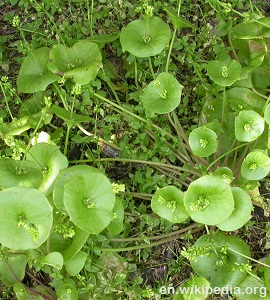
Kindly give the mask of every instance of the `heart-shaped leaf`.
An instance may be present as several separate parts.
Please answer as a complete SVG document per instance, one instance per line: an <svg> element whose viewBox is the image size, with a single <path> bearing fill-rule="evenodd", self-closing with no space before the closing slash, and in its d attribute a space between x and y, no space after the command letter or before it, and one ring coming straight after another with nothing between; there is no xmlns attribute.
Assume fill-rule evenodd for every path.
<svg viewBox="0 0 270 300"><path fill-rule="evenodd" d="M237 286L246 276L246 272L240 271L237 267L239 264L248 264L248 259L240 254L247 256L250 256L250 252L247 244L243 240L236 236L231 235L227 236L221 231L210 236L206 235L201 236L195 243L195 247L199 248L203 253L195 260L190 261L191 265L195 272L207 279L210 283L212 287L220 287ZM233 252L236 251L241 254Z"/></svg>
<svg viewBox="0 0 270 300"><path fill-rule="evenodd" d="M106 227L108 231L111 235L116 235L120 233L121 232L123 228L124 212L124 208L122 203L120 199L116 198L116 202L114 207L113 210L113 216L112 220L108 226Z"/></svg>
<svg viewBox="0 0 270 300"><path fill-rule="evenodd" d="M153 211L161 217L168 220L172 223L181 223L185 221L189 216L184 206L184 193L175 187L173 186L167 186L156 191L153 196L151 202L151 207Z"/></svg>
<svg viewBox="0 0 270 300"><path fill-rule="evenodd" d="M70 276L76 276L83 268L85 263L88 256L88 254L82 251L79 251L72 259L65 263L65 268L67 272Z"/></svg>
<svg viewBox="0 0 270 300"><path fill-rule="evenodd" d="M228 61L230 62L225 62L217 60L208 63L207 69L207 73L210 78L217 84L221 86L229 86L239 79L241 75L242 67L240 63L234 60Z"/></svg>
<svg viewBox="0 0 270 300"><path fill-rule="evenodd" d="M78 84L84 85L89 83L94 80L99 70L102 66L102 60L101 53L97 45L89 41L79 41L69 48L61 44L57 44L51 49L49 53L50 61L47 65L48 69L52 72L56 74L60 74L66 78L71 78Z"/></svg>
<svg viewBox="0 0 270 300"><path fill-rule="evenodd" d="M147 57L154 56L160 53L169 43L171 36L171 31L169 25L167 24L158 17L154 17L149 20L136 20L131 22L125 27L121 30L120 37L120 41L123 51L123 52L127 51L137 57Z"/></svg>
<svg viewBox="0 0 270 300"><path fill-rule="evenodd" d="M252 110L242 110L235 119L235 135L237 140L240 141L251 142L255 140L263 133L264 129L264 119L256 112Z"/></svg>
<svg viewBox="0 0 270 300"><path fill-rule="evenodd" d="M238 229L244 226L250 219L252 217L251 214L253 207L250 197L245 191L240 188L236 187L232 187L232 191L234 199L234 209L232 213L227 220L217 225L218 228L224 231L233 231Z"/></svg>
<svg viewBox="0 0 270 300"><path fill-rule="evenodd" d="M156 79L149 83L144 92L142 96L142 102L145 108L152 113L164 114L170 112L176 108L179 104L181 99L181 95L183 87L177 80L174 76L168 73L163 72L158 75Z"/></svg>
<svg viewBox="0 0 270 300"><path fill-rule="evenodd" d="M190 133L189 138L189 143L191 148L195 155L199 156L200 157L206 157L216 152L218 144L216 132L212 130L206 127L207 126L201 126L203 127L196 128Z"/></svg>
<svg viewBox="0 0 270 300"><path fill-rule="evenodd" d="M0 191L0 195L0 243L5 247L15 250L23 250L36 249L48 238L51 228L53 219L52 208L43 193L35 189L20 187L14 187Z"/></svg>
<svg viewBox="0 0 270 300"><path fill-rule="evenodd" d="M39 91L44 91L49 84L59 79L61 76L54 74L47 69L47 64L49 61L49 48L43 47L35 50L26 57L21 66L19 73L17 82L18 88L21 92L26 93L35 93Z"/></svg>
<svg viewBox="0 0 270 300"><path fill-rule="evenodd" d="M194 221L205 224L210 225L215 225L227 220L233 211L234 207L234 201L232 192L230 186L221 179L220 177L208 175L204 175L190 184L184 196L184 202L186 210Z"/></svg>
<svg viewBox="0 0 270 300"><path fill-rule="evenodd" d="M93 234L98 234L111 222L113 215L113 210L115 203L115 195L112 189L112 185L105 175L97 173L88 174L77 176L66 184L64 195L64 204L67 211L70 216L73 223L81 229Z"/></svg>
<svg viewBox="0 0 270 300"><path fill-rule="evenodd" d="M256 151L249 153L244 160L241 166L241 173L243 177L249 180L260 180L267 176L270 171L270 158L266 155L261 152L257 151Z"/></svg>

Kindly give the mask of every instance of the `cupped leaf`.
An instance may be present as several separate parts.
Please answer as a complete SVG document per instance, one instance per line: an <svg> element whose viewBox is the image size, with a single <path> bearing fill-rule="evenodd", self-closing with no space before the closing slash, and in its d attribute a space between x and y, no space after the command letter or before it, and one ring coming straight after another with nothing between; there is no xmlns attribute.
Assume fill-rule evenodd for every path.
<svg viewBox="0 0 270 300"><path fill-rule="evenodd" d="M58 252L50 252L50 253L43 257L42 256L41 263L44 265L48 265L53 267L59 270L61 270L63 266L63 256Z"/></svg>
<svg viewBox="0 0 270 300"><path fill-rule="evenodd" d="M53 192L53 199L54 203L58 210L62 212L62 213L66 213L66 209L64 203L63 197L66 184L74 178L79 175L84 175L94 173L98 173L102 174L104 173L100 170L96 168L86 165L77 165L79 166L74 166L60 171L55 181Z"/></svg>
<svg viewBox="0 0 270 300"><path fill-rule="evenodd" d="M270 125L270 104L268 104L265 109L264 114L264 119L267 124Z"/></svg>
<svg viewBox="0 0 270 300"><path fill-rule="evenodd" d="M247 244L243 240L236 236L231 235L229 236L222 232L218 232L210 236L208 235L204 235L199 238L194 245L201 255L195 260L190 261L191 265L195 272L209 281L212 287L216 287L237 286L246 276L246 272L241 271L238 267L239 265L248 263L248 259L240 254L250 257L250 252Z"/></svg>
<svg viewBox="0 0 270 300"><path fill-rule="evenodd" d="M44 91L48 85L54 82L60 78L60 76L52 73L47 68L47 64L49 61L49 48L43 47L35 50L26 57L21 66L19 73L17 82L18 88L21 92L26 93L35 93L39 91Z"/></svg>
<svg viewBox="0 0 270 300"><path fill-rule="evenodd" d="M264 119L256 112L252 110L242 110L235 119L235 135L237 140L240 141L250 142L255 140L263 133L264 129Z"/></svg>
<svg viewBox="0 0 270 300"><path fill-rule="evenodd" d="M78 291L74 285L65 283L66 284L61 284L56 290L57 299L78 300L79 295Z"/></svg>
<svg viewBox="0 0 270 300"><path fill-rule="evenodd" d="M269 300L270 296L268 292L266 287L259 278L257 278L254 276L249 274L246 277L239 285L237 288L231 290L233 291L232 295L238 300L258 300L262 299Z"/></svg>
<svg viewBox="0 0 270 300"><path fill-rule="evenodd" d="M189 28L198 29L197 27L188 21L183 18L179 16L178 15L176 11L166 6L164 6L164 9L168 15L173 25L175 30L177 30L181 28Z"/></svg>
<svg viewBox="0 0 270 300"><path fill-rule="evenodd" d="M72 259L65 263L65 268L67 272L70 276L76 276L83 268L85 263L88 256L88 254L82 251L79 251Z"/></svg>
<svg viewBox="0 0 270 300"><path fill-rule="evenodd" d="M172 223L181 223L185 221L189 216L184 206L184 193L175 187L173 186L167 186L156 191L153 196L151 202L151 209L157 214L161 217L168 220Z"/></svg>
<svg viewBox="0 0 270 300"><path fill-rule="evenodd" d="M142 95L142 102L145 108L152 113L156 113L161 114L168 113L175 109L179 104L181 99L181 95L183 87L177 80L174 76L168 73L163 72L159 74L155 80L149 83Z"/></svg>
<svg viewBox="0 0 270 300"><path fill-rule="evenodd" d="M203 277L192 276L192 277L178 288L177 287L177 292L173 298L173 300L205 300L209 295L209 293L210 283Z"/></svg>
<svg viewBox="0 0 270 300"><path fill-rule="evenodd" d="M92 119L88 116L79 115L75 113L60 107L56 105L53 105L49 108L53 111L52 112L65 121L68 126L73 126L83 122L90 122L91 120Z"/></svg>
<svg viewBox="0 0 270 300"><path fill-rule="evenodd" d="M243 100L238 98L233 97L228 99L228 103L230 104L232 109L237 112L239 112L243 110L252 110L253 107L247 103Z"/></svg>
<svg viewBox="0 0 270 300"><path fill-rule="evenodd" d="M185 208L193 220L197 222L209 225L215 225L220 223L226 220L231 214L234 208L234 201L230 186L224 182L221 178L214 176L208 175L204 175L190 184L188 190L185 192L184 199Z"/></svg>
<svg viewBox="0 0 270 300"><path fill-rule="evenodd" d="M204 126L201 127L197 128L196 128L190 133L189 138L189 143L192 150L194 154L200 157L206 157L216 152L218 143L217 138L216 132Z"/></svg>
<svg viewBox="0 0 270 300"><path fill-rule="evenodd" d="M208 63L207 69L207 73L210 78L217 84L221 86L229 86L239 79L241 75L242 67L240 63L234 60L228 61L230 62L225 62L217 60Z"/></svg>
<svg viewBox="0 0 270 300"><path fill-rule="evenodd" d="M171 31L169 25L167 24L158 17L154 17L149 20L136 20L131 22L125 27L121 30L120 37L120 41L123 51L123 52L128 51L133 55L137 57L145 57L154 56L160 53L169 43L171 36Z"/></svg>
<svg viewBox="0 0 270 300"><path fill-rule="evenodd" d="M113 210L115 203L115 195L113 192L111 183L106 176L98 173L94 173L77 176L66 184L64 195L64 204L67 211L70 216L73 223L81 229L93 234L98 234L111 222L113 214Z"/></svg>
<svg viewBox="0 0 270 300"><path fill-rule="evenodd" d="M249 153L244 160L241 166L241 173L243 177L249 180L260 180L266 176L267 176L270 171L270 158L266 155L261 152L257 151L256 151Z"/></svg>
<svg viewBox="0 0 270 300"><path fill-rule="evenodd" d="M9 287L16 283L18 280L23 280L23 279L25 275L25 268L27 264L27 257L25 254L15 253L8 253L1 255L0 262L0 280L4 285ZM12 238L11 235L10 238Z"/></svg>
<svg viewBox="0 0 270 300"><path fill-rule="evenodd" d="M217 176L221 177L221 178L225 183L230 184L233 180L234 178L233 173L231 169L227 167L219 167L214 171L214 175Z"/></svg>
<svg viewBox="0 0 270 300"><path fill-rule="evenodd" d="M35 189L20 187L11 187L13 188L6 189L0 192L0 243L5 247L17 250L26 250L38 248L48 237L51 229L53 219L52 208L43 193Z"/></svg>
<svg viewBox="0 0 270 300"><path fill-rule="evenodd" d="M121 232L123 228L124 212L124 208L122 203L120 199L116 198L115 207L114 205L113 211L113 215L112 220L108 226L107 227L108 232L112 235L116 235L120 233Z"/></svg>
<svg viewBox="0 0 270 300"><path fill-rule="evenodd" d="M238 229L242 227L249 221L252 216L251 214L253 207L252 202L250 197L245 191L238 187L231 187L234 199L234 209L232 213L227 220L219 224L217 224L217 226L220 230L227 231L233 231Z"/></svg>
<svg viewBox="0 0 270 300"><path fill-rule="evenodd" d="M78 84L84 85L89 83L94 80L99 70L102 66L102 60L101 53L97 45L89 41L79 41L69 48L61 44L56 45L51 49L49 53L50 61L47 65L48 69L52 72L56 74L60 74L66 78L71 78Z"/></svg>
<svg viewBox="0 0 270 300"><path fill-rule="evenodd" d="M26 160L22 161L14 160L10 158L0 158L0 187L3 189L12 187L19 186L34 188L38 189L42 182L43 176L41 167L37 164L35 162Z"/></svg>
<svg viewBox="0 0 270 300"><path fill-rule="evenodd" d="M263 108L265 104L265 100L250 89L241 87L242 88L236 87L227 91L226 93L228 101L230 101L231 98L236 98L241 99L255 110L261 111ZM242 107L245 109L246 109L244 106Z"/></svg>
<svg viewBox="0 0 270 300"><path fill-rule="evenodd" d="M43 170L43 180L41 185L39 189L46 195L50 194L52 191L54 182L59 173L60 170L67 168L68 164L67 158L62 154L57 146L52 145L44 143L39 143L32 147L28 152L26 156L27 159L35 162L40 165Z"/></svg>

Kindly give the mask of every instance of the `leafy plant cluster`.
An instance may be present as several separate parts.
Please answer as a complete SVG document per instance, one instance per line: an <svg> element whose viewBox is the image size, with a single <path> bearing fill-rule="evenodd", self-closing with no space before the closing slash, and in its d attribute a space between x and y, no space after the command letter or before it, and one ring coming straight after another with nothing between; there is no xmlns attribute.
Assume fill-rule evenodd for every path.
<svg viewBox="0 0 270 300"><path fill-rule="evenodd" d="M1 111L0 133L4 144L0 161L0 240L1 246L0 279L5 286L12 287L17 299L100 299L100 295L122 299L159 298L157 291L141 288L141 277L130 279L128 274L136 271L136 267L123 258L112 253L146 249L171 241L183 233L190 232L189 222L194 230L202 226L207 230L192 246L182 249L181 255L189 260L192 268L198 274L185 285L199 284L214 287L258 287L270 290L270 256L264 264L253 259L248 244L236 233L251 220L254 204L269 212L269 202L258 194L261 180L266 180L270 170L269 143L270 108L269 100L270 68L269 40L270 36L270 18L264 17L251 1L249 13L239 13L242 2L232 3L210 1L198 7L218 14L219 20L217 30L228 39L227 43L217 37L218 43L210 39L215 55L205 60L203 50L193 53L201 39L189 44L189 34L177 38L180 33L198 34L199 28L179 15L184 7L182 1L163 3L157 2L152 5L145 1L132 13L141 17L123 24L120 32L94 34L93 17L99 18L94 12L94 1L87 3L88 18L81 31L86 34L89 29L90 37L84 38L79 34L73 39L67 38L54 20L58 1L53 4L50 14L46 8L47 2L41 5L33 0L36 11L46 16L57 36L56 42L29 44L24 35L24 29L16 15L11 22L25 40L22 53L27 54L20 67L16 92L6 75L1 77L0 85L6 110ZM142 168L123 180L111 180L105 172L107 162L133 163ZM190 113L188 105L190 96L185 90L190 80L188 74L182 81L177 68L181 64L188 67L187 74L193 70L200 85L192 96L198 99L198 108ZM138 226L140 237L134 241L144 240L146 244L127 247L125 242L133 242L131 224ZM87 147L82 158L72 160L71 143ZM163 225L168 232L151 243L151 229ZM111 62L108 55L111 50L121 63L126 73ZM173 299L206 299L207 295L178 295ZM48 284L44 284L28 270L39 272L49 277ZM37 284L30 288L23 282L26 274ZM137 207L132 197L146 200ZM257 262L262 267L253 269L249 261ZM168 20L164 21L158 8L162 8ZM15 103L18 108L17 117L12 116ZM238 299L246 299L247 294L234 295ZM19 1L19 5L28 7L28 1ZM261 296L254 294L247 297L255 300ZM180 230L170 231L175 227L180 225ZM228 25L223 21L228 17Z"/></svg>

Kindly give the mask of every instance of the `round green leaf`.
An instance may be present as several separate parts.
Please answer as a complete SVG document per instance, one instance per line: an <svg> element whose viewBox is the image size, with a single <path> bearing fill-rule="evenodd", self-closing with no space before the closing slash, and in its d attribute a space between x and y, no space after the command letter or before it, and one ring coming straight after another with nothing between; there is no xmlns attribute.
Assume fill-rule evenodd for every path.
<svg viewBox="0 0 270 300"><path fill-rule="evenodd" d="M49 195L52 191L54 182L60 170L67 168L68 164L67 158L62 154L57 146L52 145L44 143L39 143L31 147L26 156L27 159L35 162L40 165L43 170L43 180L41 185L39 189L46 195Z"/></svg>
<svg viewBox="0 0 270 300"><path fill-rule="evenodd" d="M252 216L251 214L253 207L252 202L250 197L245 191L238 187L231 187L232 191L235 205L232 213L227 220L219 224L217 224L217 226L220 230L227 231L233 231L238 229L242 227L249 221Z"/></svg>
<svg viewBox="0 0 270 300"><path fill-rule="evenodd" d="M168 220L172 223L181 223L185 221L189 216L184 206L184 202L183 201L184 197L184 193L175 187L173 186L167 186L156 191L153 196L151 202L151 207L153 211L161 217Z"/></svg>
<svg viewBox="0 0 270 300"><path fill-rule="evenodd" d="M242 67L240 63L234 60L232 60L228 62L224 62L217 60L208 63L207 69L207 73L210 78L217 84L221 86L229 86L231 85L240 78Z"/></svg>
<svg viewBox="0 0 270 300"><path fill-rule="evenodd" d="M66 184L78 175L84 175L92 173L98 173L102 174L104 173L100 170L96 168L86 165L77 165L79 166L74 166L60 171L55 181L53 192L53 201L58 210L63 213L66 213L66 210L63 199L64 193L65 188Z"/></svg>
<svg viewBox="0 0 270 300"><path fill-rule="evenodd" d="M59 79L59 75L54 74L47 69L47 64L49 61L49 48L43 47L35 50L27 56L23 62L19 72L17 83L19 90L24 93L34 93L40 91L44 91L49 84Z"/></svg>
<svg viewBox="0 0 270 300"><path fill-rule="evenodd" d="M157 17L154 17L149 20L136 20L131 22L125 27L121 30L120 37L120 41L123 51L123 52L127 51L137 57L145 57L154 56L160 53L169 43L171 36L171 31L169 25Z"/></svg>
<svg viewBox="0 0 270 300"><path fill-rule="evenodd" d="M206 157L216 152L218 144L216 132L204 126L202 127L196 128L190 133L189 138L189 143L191 148L195 155L199 156L200 157Z"/></svg>
<svg viewBox="0 0 270 300"><path fill-rule="evenodd" d="M270 124L270 104L268 104L265 109L264 114L264 119L269 126Z"/></svg>
<svg viewBox="0 0 270 300"><path fill-rule="evenodd" d="M0 187L3 189L11 187L20 186L29 187L38 189L42 182L42 171L40 167L34 162L26 160L22 161L14 160L10 158L0 158Z"/></svg>
<svg viewBox="0 0 270 300"><path fill-rule="evenodd" d="M179 104L181 99L181 95L183 87L177 80L174 76L168 73L163 72L159 74L155 80L149 83L144 92L142 96L142 102L145 108L152 113L156 113L161 114L168 113L175 109Z"/></svg>
<svg viewBox="0 0 270 300"><path fill-rule="evenodd" d="M67 272L70 276L76 276L83 268L85 263L88 256L88 254L82 251L79 251L72 259L67 262L65 262L65 268Z"/></svg>
<svg viewBox="0 0 270 300"><path fill-rule="evenodd" d="M64 261L62 256L61 253L57 252L50 252L50 253L43 257L42 256L41 263L45 265L49 265L59 270L61 270L63 266Z"/></svg>
<svg viewBox="0 0 270 300"><path fill-rule="evenodd" d="M5 247L17 250L26 250L38 248L48 237L53 221L52 209L46 197L38 190L24 187L15 187L7 189L0 192L0 243Z"/></svg>
<svg viewBox="0 0 270 300"><path fill-rule="evenodd" d="M214 175L217 176L221 177L221 178L225 183L230 184L233 180L234 178L233 173L231 169L227 167L219 167L214 171Z"/></svg>
<svg viewBox="0 0 270 300"><path fill-rule="evenodd" d="M235 135L237 140L239 141L250 142L255 140L263 133L264 129L264 119L256 112L252 110L242 110L235 119Z"/></svg>
<svg viewBox="0 0 270 300"><path fill-rule="evenodd" d="M113 214L113 210L115 203L115 195L112 190L112 185L105 175L97 173L90 174L77 176L66 184L64 195L64 204L72 222L81 229L93 234L98 234L111 222Z"/></svg>
<svg viewBox="0 0 270 300"><path fill-rule="evenodd" d="M84 85L89 83L94 80L99 70L102 66L102 60L101 53L98 47L95 43L88 41L79 41L69 48L61 44L54 45L49 53L50 61L47 66L50 71L56 74L60 74L66 78L71 78L78 84Z"/></svg>
<svg viewBox="0 0 270 300"><path fill-rule="evenodd" d="M57 299L62 300L60 299L71 300L78 300L79 294L75 286L70 284L61 284L56 290Z"/></svg>
<svg viewBox="0 0 270 300"><path fill-rule="evenodd" d="M111 235L115 235L119 234L122 230L123 228L124 212L124 208L122 203L120 199L116 198L116 202L114 207L113 210L113 216L112 220L108 226L107 225L107 229L110 234Z"/></svg>
<svg viewBox="0 0 270 300"><path fill-rule="evenodd" d="M236 286L246 277L246 272L241 271L236 267L240 264L248 264L248 259L232 251L233 250L238 252L246 256L250 256L250 252L247 244L243 240L236 236L231 235L229 236L222 232L218 232L213 235L203 235L196 241L195 246L202 250L202 254L195 260L191 260L190 263L195 272L209 281L212 287L217 287Z"/></svg>
<svg viewBox="0 0 270 300"><path fill-rule="evenodd" d="M208 288L210 288L210 283L203 277L192 276L192 277L178 288L177 287L178 294L175 294L173 300L204 300L209 296L208 292ZM196 289L196 293L194 292Z"/></svg>
<svg viewBox="0 0 270 300"><path fill-rule="evenodd" d="M0 262L0 280L4 285L9 287L19 281L17 279L22 280L24 280L23 279L25 275L25 268L27 264L27 257L25 254L13 253L8 253L1 255ZM12 238L12 236L9 237Z"/></svg>
<svg viewBox="0 0 270 300"><path fill-rule="evenodd" d="M258 300L262 299L269 300L270 296L265 285L263 284L261 280L252 275L248 274L245 278L239 285L236 289L232 289L233 293L232 296L236 297L237 300Z"/></svg>
<svg viewBox="0 0 270 300"><path fill-rule="evenodd" d="M241 173L243 177L249 180L260 180L266 176L267 176L270 171L270 158L266 155L261 152L257 151L256 151L249 153L245 159L244 160L241 166Z"/></svg>
<svg viewBox="0 0 270 300"><path fill-rule="evenodd" d="M215 225L220 223L226 220L231 214L234 208L234 201L230 186L224 182L221 178L214 176L208 175L204 175L190 184L188 190L185 192L184 199L185 208L193 220L199 223L210 225Z"/></svg>

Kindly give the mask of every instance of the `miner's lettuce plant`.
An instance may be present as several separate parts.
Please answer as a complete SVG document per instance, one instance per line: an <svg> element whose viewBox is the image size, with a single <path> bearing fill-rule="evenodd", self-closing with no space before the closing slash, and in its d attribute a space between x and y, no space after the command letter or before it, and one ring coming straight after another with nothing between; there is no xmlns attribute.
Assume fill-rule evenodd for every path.
<svg viewBox="0 0 270 300"><path fill-rule="evenodd" d="M55 117L65 122L67 126L63 153L49 137L45 142L30 140L22 159L0 158L0 242L2 246L2 256L0 262L0 279L6 286L13 286L15 293L26 300L30 292L46 299L80 299L75 278L84 267L91 238L96 237L102 239L102 233L108 237L120 235L123 231L124 209L123 203L116 197L116 188L101 170L85 164L92 160L83 160L80 165L71 166L68 157L70 130L75 127L85 132L80 123L89 123L92 119L87 115L78 113L75 109L84 88L90 90L89 97L112 107L125 118L132 118L148 126L145 134L152 138L156 129L164 138L164 142L173 152L177 160L176 166L155 160L143 161L120 157L106 160L128 162L138 162L155 166L165 174L172 173L179 183L157 189L151 199L151 208L154 213L173 224L193 221L205 226L208 233L201 236L193 246L182 251L182 255L190 260L191 265L200 278L193 279L211 286L246 285L245 281L255 276L248 262L251 255L247 244L233 232L241 228L250 220L254 201L265 209L265 204L262 199L252 199L250 194L270 172L269 146L270 100L269 93L270 77L260 76L260 72L269 73L269 50L270 22L268 18L245 21L229 30L233 58L226 52L207 64L207 83L189 52L189 60L203 84L199 94L205 102L198 122L191 129L183 126L177 113L184 87L174 73L169 71L172 60L172 53L178 30L189 28L195 31L196 27L179 16L181 2L177 12L165 5L164 9L174 29L172 33L169 25L153 14L152 6L144 5L142 18L131 22L120 31L119 40L122 48L134 61L134 79L138 97L144 111L141 115L134 113L129 106L123 104L103 71L102 48L106 42L113 42L119 37L111 36L93 37L89 40L77 41L70 47L64 44L35 49L26 57L21 66L17 82L20 93L33 94L21 105L18 116L9 123L0 125L0 133L8 146L14 137L33 129L33 137L39 138L38 132ZM40 287L34 290L26 288L22 282L27 264L48 273L61 273L62 278L53 282L54 291ZM94 82L96 78L109 84L116 101L108 99L105 92L94 92ZM116 248L97 244L93 248L96 253L140 249L141 246ZM141 87L137 77L138 64L141 60L147 61L146 72L149 76ZM167 55L163 70L155 70L151 60L162 52ZM166 130L155 123L157 116L167 117L170 130ZM269 269L266 264L261 284L269 289ZM141 248L151 247L156 244L146 243ZM95 135L95 140L103 140ZM176 238L173 232L170 239ZM210 225L213 233L208 230Z"/></svg>

